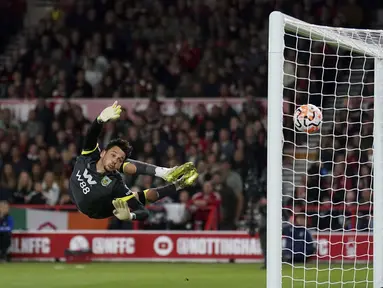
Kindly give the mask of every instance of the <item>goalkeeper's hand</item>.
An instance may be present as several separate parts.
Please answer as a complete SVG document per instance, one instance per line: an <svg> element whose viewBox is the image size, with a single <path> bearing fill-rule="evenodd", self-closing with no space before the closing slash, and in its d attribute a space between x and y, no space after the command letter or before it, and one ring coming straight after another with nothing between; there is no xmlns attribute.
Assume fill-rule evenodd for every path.
<svg viewBox="0 0 383 288"><path fill-rule="evenodd" d="M114 120L119 118L120 116L121 110L121 106L119 105L118 104L116 100L113 105L106 108L101 112L97 119L99 121L104 123L109 121L110 120Z"/></svg>
<svg viewBox="0 0 383 288"><path fill-rule="evenodd" d="M112 203L115 208L115 210L113 210L113 214L120 220L124 221L128 221L132 220L132 215L128 206L127 202L121 199L116 199L112 201Z"/></svg>

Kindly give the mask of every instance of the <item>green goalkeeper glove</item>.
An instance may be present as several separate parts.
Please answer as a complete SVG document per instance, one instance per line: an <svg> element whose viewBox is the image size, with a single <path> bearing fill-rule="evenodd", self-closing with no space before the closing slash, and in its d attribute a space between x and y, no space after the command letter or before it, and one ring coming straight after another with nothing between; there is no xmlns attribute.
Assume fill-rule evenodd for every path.
<svg viewBox="0 0 383 288"><path fill-rule="evenodd" d="M106 108L101 112L97 119L100 122L104 123L109 121L110 120L114 120L119 118L121 113L121 106L119 105L118 104L116 100L113 105Z"/></svg>
<svg viewBox="0 0 383 288"><path fill-rule="evenodd" d="M124 221L128 221L132 220L132 213L130 213L130 210L127 204L127 202L121 199L116 199L112 201L112 203L115 208L115 210L113 210L113 214L120 220Z"/></svg>

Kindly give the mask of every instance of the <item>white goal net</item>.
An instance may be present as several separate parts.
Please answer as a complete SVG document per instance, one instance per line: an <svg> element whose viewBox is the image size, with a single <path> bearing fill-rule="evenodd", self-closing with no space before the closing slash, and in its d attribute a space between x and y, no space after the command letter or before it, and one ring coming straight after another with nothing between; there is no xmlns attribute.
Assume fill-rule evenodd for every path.
<svg viewBox="0 0 383 288"><path fill-rule="evenodd" d="M374 242L381 240L381 227L383 206L377 206L380 202L379 189L381 180L381 157L381 116L376 113L382 97L383 74L381 60L383 53L383 31L364 31L311 25L284 15L275 11L270 20L269 61L269 95L268 142L268 288L289 287L320 287L381 288L382 261L381 248L374 251ZM320 132L310 134L294 130L293 116L295 109L301 105L310 103L319 107L324 115ZM277 218L281 219L280 225L275 224Z"/></svg>

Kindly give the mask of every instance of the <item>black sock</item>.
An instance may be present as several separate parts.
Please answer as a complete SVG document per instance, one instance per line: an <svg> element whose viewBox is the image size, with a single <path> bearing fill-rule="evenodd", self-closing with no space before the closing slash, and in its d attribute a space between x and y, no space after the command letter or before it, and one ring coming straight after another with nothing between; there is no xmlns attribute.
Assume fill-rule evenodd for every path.
<svg viewBox="0 0 383 288"><path fill-rule="evenodd" d="M176 194L177 190L175 185L173 184L171 184L166 186L155 188L154 190L157 192L158 196L158 200L163 198L166 197L170 197Z"/></svg>

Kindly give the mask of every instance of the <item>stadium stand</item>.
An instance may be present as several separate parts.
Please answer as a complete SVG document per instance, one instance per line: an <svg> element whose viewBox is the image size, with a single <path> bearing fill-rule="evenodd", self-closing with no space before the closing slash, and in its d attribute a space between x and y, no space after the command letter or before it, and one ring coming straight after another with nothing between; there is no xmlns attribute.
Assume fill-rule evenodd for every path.
<svg viewBox="0 0 383 288"><path fill-rule="evenodd" d="M146 111L136 111L134 120L127 114L114 124L108 124L101 140L101 147L116 135L126 137L134 147L133 158L169 167L189 160L195 162L201 175L197 186L181 193L179 199L167 199L166 205L175 202L186 203L189 209L184 218L166 228L190 228L190 215L198 215L198 220L206 221L206 216L198 206L198 194L215 192L214 205L221 201L221 229L237 229L239 220L249 221L247 206L250 198L257 202L266 198L265 176L266 170L266 114L255 102L255 97L267 97L267 44L268 14L273 10L282 10L286 13L312 23L367 27L369 22L375 19L371 11L372 1L364 1L363 6L344 5L335 1L295 1L291 6L289 1L246 0L230 1L184 1L105 1L101 0L83 1L78 0L73 6L40 20L39 24L26 32L22 43L20 57L9 62L2 72L2 98L31 100L39 99L35 109L30 111L26 123L16 119L9 109L0 109L0 153L1 157L0 200L7 200L13 204L39 204L58 205L71 204L67 193L68 185L67 179L71 172L73 161L80 150L84 134L89 124L80 107L69 101L75 98L130 98L149 97L153 99ZM198 113L190 116L180 110L175 116L160 115L161 98L176 97L181 105L183 97L221 97L224 104L209 111L201 102ZM131 189L141 189L161 184L155 179L142 176L126 180ZM242 97L247 99L242 111L238 112L224 102L226 97ZM48 97L68 99L56 115L45 101ZM308 199L313 192L307 179L309 189L297 187L295 194ZM367 176L365 185L370 188L371 168L358 163L361 173ZM162 223L164 209L158 209L151 220L151 225ZM286 86L295 84L295 79L285 79ZM321 187L321 192L337 189L336 187ZM307 83L300 81L299 86L307 90ZM355 173L355 169L350 166L349 173ZM320 93L314 88L309 93ZM357 189L351 184L346 189ZM302 101L308 98L302 93ZM326 167L328 173L334 167ZM313 165L312 170L320 168Z"/></svg>
<svg viewBox="0 0 383 288"><path fill-rule="evenodd" d="M1 0L0 3L0 52L3 53L6 46L14 35L18 34L23 27L24 23L24 17L26 10L26 2L23 0L17 0L13 1Z"/></svg>

